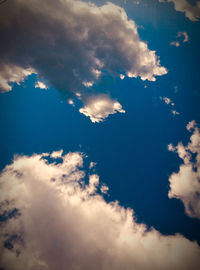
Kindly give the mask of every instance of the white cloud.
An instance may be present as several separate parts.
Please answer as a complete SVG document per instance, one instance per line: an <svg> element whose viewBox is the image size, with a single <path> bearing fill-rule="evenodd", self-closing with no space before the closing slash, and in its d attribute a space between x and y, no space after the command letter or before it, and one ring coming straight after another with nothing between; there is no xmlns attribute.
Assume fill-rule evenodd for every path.
<svg viewBox="0 0 200 270"><path fill-rule="evenodd" d="M60 151L55 151L51 153L50 157L55 159L56 158L61 158L63 154L63 150L58 150Z"/></svg>
<svg viewBox="0 0 200 270"><path fill-rule="evenodd" d="M1 84L1 91L7 91L11 89L9 82L22 80L27 75L24 71L28 67L36 70L39 76L45 79L48 84L61 91L66 93L72 98L81 88L84 93L88 92L83 86L89 87L94 82L100 79L103 70L105 70L110 74L120 76L119 70L131 77L139 77L143 80L155 81L155 76L159 76L167 73L166 68L160 66L160 62L155 53L155 51L149 50L146 43L140 40L137 29L137 26L133 20L129 20L124 9L112 3L108 3L102 6L98 6L88 2L65 0L43 0L42 5L40 0L13 0L8 2L0 10L0 23L1 45L0 56L1 60L0 67L1 76L8 78L5 84ZM22 73L19 77L13 79L13 74L9 71L15 67ZM17 47L14 41L17 40Z"/></svg>
<svg viewBox="0 0 200 270"><path fill-rule="evenodd" d="M48 88L45 83L41 81L37 81L35 85L35 88L46 89Z"/></svg>
<svg viewBox="0 0 200 270"><path fill-rule="evenodd" d="M171 198L175 198L180 199L183 203L185 207L186 213L191 217L195 217L200 219L200 180L199 182L200 176L200 130L197 125L195 121L191 121L187 126L188 131L193 132L190 138L190 142L185 147L180 141L175 148L171 143L168 147L169 150L177 153L179 157L183 160L183 164L179 168L179 173L174 173L170 176L169 180L170 184L170 189L168 195Z"/></svg>
<svg viewBox="0 0 200 270"><path fill-rule="evenodd" d="M125 113L125 110L123 110L121 104L115 100L111 99L108 95L99 94L101 95L92 96L88 97L84 102L84 107L80 108L79 111L81 113L85 115L86 116L88 116L93 123L98 122L100 122L107 118L110 114L114 114L118 112L123 113Z"/></svg>
<svg viewBox="0 0 200 270"><path fill-rule="evenodd" d="M84 80L82 84L86 87L92 87L93 86L93 82L85 81Z"/></svg>
<svg viewBox="0 0 200 270"><path fill-rule="evenodd" d="M101 194L95 193L99 186L99 175L89 175L89 185L85 184L84 177L86 173L82 170L83 164L83 155L79 153L71 153L64 155L57 151L50 156L62 157L62 162L48 162L49 154L44 154L29 156L16 156L12 164L8 165L0 175L1 195L0 199L1 211L5 219L13 209L16 209L10 217L1 224L0 249L1 254L0 267L9 270L17 270L21 269L32 270L67 270L82 269L111 270L134 269L147 270L151 269L158 270L166 270L170 269L183 270L193 269L197 270L200 262L200 248L196 242L192 242L180 235L164 236L153 228L149 229L143 224L139 224L135 221L132 209L126 209L115 202L106 202Z"/></svg>
<svg viewBox="0 0 200 270"><path fill-rule="evenodd" d="M159 2L172 2L174 5L175 10L180 12L184 12L186 17L192 21L198 21L198 20L200 17L200 1L197 1L195 5L190 4L188 0L159 0Z"/></svg>
<svg viewBox="0 0 200 270"><path fill-rule="evenodd" d="M0 92L7 92L12 90L12 86L9 84L16 83L19 85L19 84L24 81L24 78L33 73L34 73L34 70L30 68L22 68L16 65L12 64L6 64L2 63L1 65L0 63Z"/></svg>
<svg viewBox="0 0 200 270"><path fill-rule="evenodd" d="M74 101L71 99L69 99L68 101L68 105L69 103L70 105L75 106Z"/></svg>

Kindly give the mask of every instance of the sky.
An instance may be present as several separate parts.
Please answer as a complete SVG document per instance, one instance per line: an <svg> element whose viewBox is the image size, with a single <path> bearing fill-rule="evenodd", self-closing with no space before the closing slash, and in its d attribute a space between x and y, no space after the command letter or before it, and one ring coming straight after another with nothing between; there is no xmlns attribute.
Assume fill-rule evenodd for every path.
<svg viewBox="0 0 200 270"><path fill-rule="evenodd" d="M84 1L72 0L9 0L0 2L0 124L1 128L0 137L0 270L62 270L66 269L137 270L199 269L200 261L200 89L199 83L200 39L200 1L178 0L112 0L108 2L101 0Z"/></svg>

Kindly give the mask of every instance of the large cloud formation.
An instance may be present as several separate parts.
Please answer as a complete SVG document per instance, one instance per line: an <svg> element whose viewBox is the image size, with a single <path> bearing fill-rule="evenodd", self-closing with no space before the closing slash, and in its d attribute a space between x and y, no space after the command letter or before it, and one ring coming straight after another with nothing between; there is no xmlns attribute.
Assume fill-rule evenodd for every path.
<svg viewBox="0 0 200 270"><path fill-rule="evenodd" d="M200 1L198 1L194 4L196 5L191 4L188 0L159 0L159 2L172 2L174 5L175 10L180 12L184 12L186 17L190 20L193 21L198 21L200 17Z"/></svg>
<svg viewBox="0 0 200 270"><path fill-rule="evenodd" d="M58 151L51 154L35 154L31 156L15 156L13 163L5 167L0 176L1 196L0 207L1 215L0 260L0 268L7 270L19 270L23 269L30 270L71 270L78 269L87 270L91 269L102 270L120 270L124 269L131 270L167 270L171 269L178 270L198 269L200 261L200 248L196 242L192 242L180 235L164 236L151 227L149 231L144 224L139 224L134 220L133 210L123 208L116 202L106 202L101 194L100 189L105 193L105 186L100 187L99 176L95 174L89 175L89 181L85 180L85 173L82 168L84 155L77 152L64 155L62 151Z"/></svg>
<svg viewBox="0 0 200 270"><path fill-rule="evenodd" d="M42 81L43 78L48 84L56 89L73 96L76 91L84 88L84 91L87 91L85 86L90 86L99 79L103 71L118 76L123 73L130 77L140 77L144 80L155 80L155 76L163 75L167 72L165 68L160 66L159 60L156 56L155 51L149 50L146 43L140 40L137 30L137 26L133 20L129 20L124 9L112 3L108 3L100 7L91 3L73 0L45 0L41 1L37 0L12 0L1 5L0 12L0 33L1 37L0 50L0 72L1 80L0 89L5 92L11 90L10 83L22 81L30 68L36 72ZM13 71L15 75L13 78Z"/></svg>
<svg viewBox="0 0 200 270"><path fill-rule="evenodd" d="M175 148L171 143L168 147L169 150L177 153L179 157L183 160L183 164L180 167L178 173L174 173L170 176L169 180L170 184L170 189L168 195L171 198L175 198L180 199L183 203L185 207L186 213L191 217L195 217L200 219L200 130L197 125L195 121L190 121L187 126L188 131L193 132L190 138L189 144L185 146L180 142Z"/></svg>

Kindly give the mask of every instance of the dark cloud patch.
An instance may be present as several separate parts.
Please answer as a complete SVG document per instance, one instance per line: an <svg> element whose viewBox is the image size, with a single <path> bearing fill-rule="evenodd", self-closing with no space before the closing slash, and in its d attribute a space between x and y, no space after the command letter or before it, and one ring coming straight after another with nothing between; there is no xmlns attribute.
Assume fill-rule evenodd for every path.
<svg viewBox="0 0 200 270"><path fill-rule="evenodd" d="M45 0L41 1L37 0L12 0L2 5L0 9L0 32L1 36L0 53L0 87L1 91L7 91L11 90L9 83L22 81L28 75L32 72L37 73L40 79L44 79L50 85L69 96L73 96L77 90L87 91L85 86L91 85L100 78L102 70L106 70L110 74L118 76L123 72L128 76L133 77L139 76L143 79L154 80L156 75L162 75L167 72L165 68L161 67L154 51L149 50L146 43L142 42L138 36L137 27L133 20L128 20L125 10L111 3L98 7L94 4L68 0Z"/></svg>

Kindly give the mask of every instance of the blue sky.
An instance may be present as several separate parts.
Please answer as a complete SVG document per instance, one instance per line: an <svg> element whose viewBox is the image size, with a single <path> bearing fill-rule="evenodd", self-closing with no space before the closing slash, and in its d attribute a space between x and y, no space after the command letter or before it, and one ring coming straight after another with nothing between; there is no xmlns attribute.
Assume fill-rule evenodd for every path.
<svg viewBox="0 0 200 270"><path fill-rule="evenodd" d="M1 155L0 159L1 170L8 164L12 163L14 154L31 156L35 153L49 153L62 149L64 153L80 151L86 155L84 169L88 178L91 172L87 169L91 160L97 165L92 169L92 173L99 175L100 181L109 187L109 191L104 197L106 202L117 201L123 207L133 209L137 224L144 223L149 228L153 227L163 235L174 235L178 233L189 240L196 241L200 244L200 223L198 213L194 218L187 213L183 201L177 198L168 198L168 192L170 188L169 179L173 173L178 173L181 164L185 164L176 152L177 150L169 151L168 146L171 142L175 147L181 141L185 147L189 142L191 134L186 128L187 124L192 120L196 121L197 129L200 118L200 90L199 81L200 39L199 34L200 24L199 20L195 21L186 18L185 13L175 10L173 3L161 3L157 1L138 1L119 1L110 1L122 7L130 19L134 20L137 26L140 40L146 42L149 50L153 50L160 59L160 65L167 69L168 73L156 77L156 81L143 80L139 77L135 78L126 77L122 80L115 75L116 69L112 74L104 68L100 80L96 81L88 91L90 96L82 99L71 96L66 92L51 85L50 77L44 77L48 70L48 62L44 62L45 70L41 75L32 74L26 77L19 84L11 83L12 90L0 93L0 114L1 136L0 143ZM99 122L93 123L89 118L79 112L79 108L90 104L88 100L93 96L103 94L120 103L126 113L114 113ZM23 50L15 48L12 60L19 64L24 60L20 55ZM35 88L38 79L48 85L48 89ZM189 38L187 42L183 42L185 36L177 37L178 32L186 32ZM56 75L58 88L62 83L62 78ZM179 41L181 45L177 47L170 44L173 41ZM198 155L199 148L198 144L192 154ZM2 60L9 64L10 58L5 56ZM61 85L66 89L70 88L72 83L69 77L70 85ZM74 100L74 106L68 104L69 98ZM93 1L98 5L103 5L104 1ZM166 97L170 99L171 105L164 101ZM20 44L28 47L29 42ZM1 5L0 11L7 7ZM179 114L172 114L173 109ZM126 74L122 67L121 73ZM199 168L198 161L196 170L197 172ZM56 269L50 267L46 269Z"/></svg>

